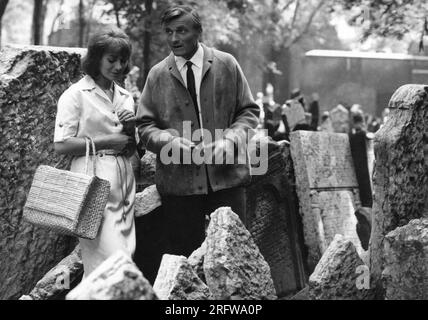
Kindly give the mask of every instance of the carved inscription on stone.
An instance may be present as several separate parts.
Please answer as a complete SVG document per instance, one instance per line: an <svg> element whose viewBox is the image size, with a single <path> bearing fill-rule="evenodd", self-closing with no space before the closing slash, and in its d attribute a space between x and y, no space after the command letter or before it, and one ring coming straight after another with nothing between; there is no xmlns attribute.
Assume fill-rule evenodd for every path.
<svg viewBox="0 0 428 320"><path fill-rule="evenodd" d="M335 134L323 132L298 131L292 134L292 140L293 160L294 164L301 167L298 172L303 174L303 177L296 175L296 179L303 178L308 178L309 188L345 188L358 187L358 183L356 177L349 145L349 139L347 134Z"/></svg>
<svg viewBox="0 0 428 320"><path fill-rule="evenodd" d="M299 208L303 223L305 242L308 248L308 268L313 269L336 234L340 234L353 243L359 253L363 252L356 230L357 221L354 212L360 205L358 186L350 150L348 134L304 131L296 131L291 133L291 153L296 174L296 189L299 200Z"/></svg>

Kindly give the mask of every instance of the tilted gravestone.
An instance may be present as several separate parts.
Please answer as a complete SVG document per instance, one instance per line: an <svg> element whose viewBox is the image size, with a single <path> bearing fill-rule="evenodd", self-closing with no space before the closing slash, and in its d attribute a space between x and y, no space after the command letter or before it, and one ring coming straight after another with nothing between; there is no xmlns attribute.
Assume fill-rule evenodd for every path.
<svg viewBox="0 0 428 320"><path fill-rule="evenodd" d="M308 264L312 271L336 234L340 234L353 243L360 255L363 251L356 230L357 221L354 212L360 205L358 187L349 145L348 134L302 131L291 132L291 149L296 179L296 186L299 202L300 211L303 221L304 234L305 242L308 248Z"/></svg>
<svg viewBox="0 0 428 320"><path fill-rule="evenodd" d="M374 198L372 214L373 218L372 232L370 242L370 266L372 285L377 289L377 298L383 298L385 293L381 280L381 276L385 262L384 243L386 234L398 227L406 225L410 220L428 217L428 159L424 153L427 147L428 123L428 86L420 85L403 85L393 95L389 103L390 114L387 121L375 134L375 163L373 183L374 187Z"/></svg>
<svg viewBox="0 0 428 320"><path fill-rule="evenodd" d="M246 227L250 232L264 257L269 264L277 295L280 297L295 293L305 286L308 275L304 261L304 253L303 232L299 215L296 196L294 190L294 172L289 147L285 142L277 143L270 140L268 148L268 159L264 159L268 164L268 171L263 175L253 175L251 184L246 189L247 202L246 213Z"/></svg>
<svg viewBox="0 0 428 320"><path fill-rule="evenodd" d="M80 65L80 58L84 50L77 48L59 48L36 46L24 46L14 47L6 46L0 53L0 213L0 260L2 264L0 271L0 299L15 299L30 291L43 276L76 246L75 239L62 236L22 221L22 211L36 168L41 164L54 165L60 159L53 149L53 137L57 100L71 83L79 80L81 76Z"/></svg>
<svg viewBox="0 0 428 320"><path fill-rule="evenodd" d="M361 281L362 275L359 273L366 268L363 262L357 253L355 248L352 242L344 239L342 235L337 234L326 250L309 279L309 290L308 295L311 299L320 300L364 300L372 298L372 291L365 287L364 281ZM367 281L367 288L369 285L369 281Z"/></svg>

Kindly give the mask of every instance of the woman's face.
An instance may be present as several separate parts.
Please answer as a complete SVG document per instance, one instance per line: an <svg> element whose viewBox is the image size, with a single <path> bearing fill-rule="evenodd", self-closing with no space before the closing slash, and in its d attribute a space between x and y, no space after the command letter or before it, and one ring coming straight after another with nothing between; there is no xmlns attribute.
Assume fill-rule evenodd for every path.
<svg viewBox="0 0 428 320"><path fill-rule="evenodd" d="M100 67L100 72L103 77L111 81L115 81L119 80L123 77L123 73L128 64L129 59L125 59L124 57L120 55L120 52L111 51L107 51L101 58Z"/></svg>

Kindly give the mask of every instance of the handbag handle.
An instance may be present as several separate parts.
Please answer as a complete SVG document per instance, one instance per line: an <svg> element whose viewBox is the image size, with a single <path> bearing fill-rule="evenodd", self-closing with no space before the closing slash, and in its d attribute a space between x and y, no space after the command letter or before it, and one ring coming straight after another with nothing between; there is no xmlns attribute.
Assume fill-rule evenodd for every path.
<svg viewBox="0 0 428 320"><path fill-rule="evenodd" d="M96 151L95 144L92 138L88 136L86 137L85 138L86 147L85 164L85 173L88 174L88 166L90 154L90 150L92 147L92 154L93 156L92 161L93 171L93 175L96 176Z"/></svg>

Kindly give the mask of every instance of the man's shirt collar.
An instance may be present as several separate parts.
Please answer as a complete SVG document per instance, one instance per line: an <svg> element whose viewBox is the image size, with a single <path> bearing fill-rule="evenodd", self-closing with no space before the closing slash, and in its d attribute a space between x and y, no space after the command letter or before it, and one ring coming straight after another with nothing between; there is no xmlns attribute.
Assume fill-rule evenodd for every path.
<svg viewBox="0 0 428 320"><path fill-rule="evenodd" d="M204 52L202 47L199 42L198 45L198 49L190 60L193 64L195 66L198 68L202 69L203 63L203 58ZM180 72L183 68L184 68L185 64L188 60L187 60L180 56L174 56L177 67Z"/></svg>

